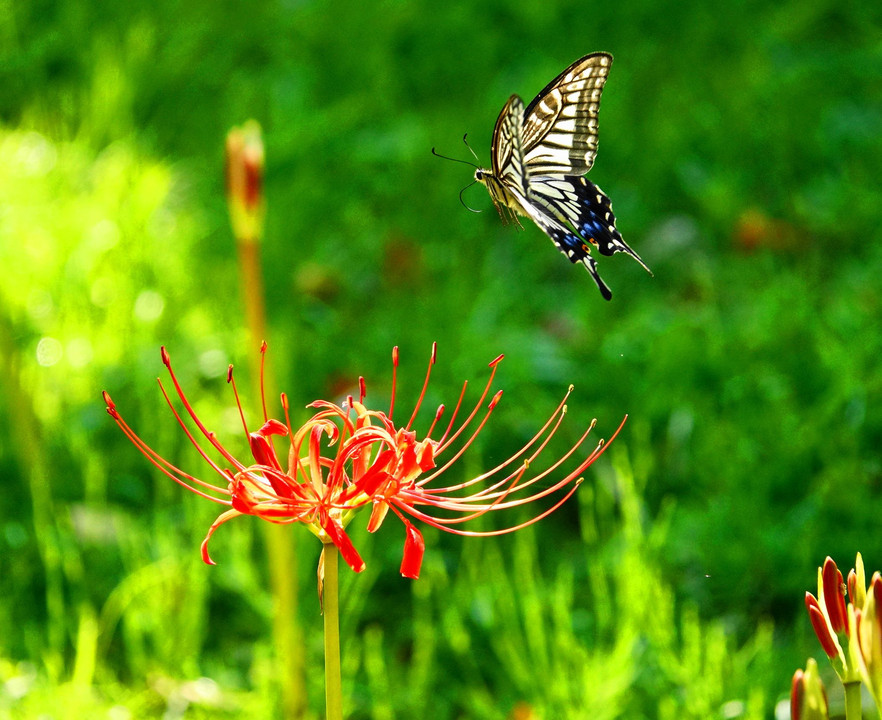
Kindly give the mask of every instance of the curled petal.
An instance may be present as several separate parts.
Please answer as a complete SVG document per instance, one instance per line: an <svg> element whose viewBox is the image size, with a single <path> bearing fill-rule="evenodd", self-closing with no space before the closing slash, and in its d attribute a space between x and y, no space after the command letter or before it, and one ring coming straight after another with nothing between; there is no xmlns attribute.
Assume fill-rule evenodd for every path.
<svg viewBox="0 0 882 720"><path fill-rule="evenodd" d="M390 505L384 501L376 501L373 506L367 529L369 533L373 533L379 528L386 516Z"/></svg>
<svg viewBox="0 0 882 720"><path fill-rule="evenodd" d="M249 442L252 454L256 462L260 465L266 466L280 472L282 469L272 445L265 435L258 433L251 433L249 436Z"/></svg>
<svg viewBox="0 0 882 720"><path fill-rule="evenodd" d="M201 555L204 563L210 565L217 565L210 557L208 550L208 544L216 529L222 524L242 514L238 510L231 509L221 514L211 525L206 536L201 545Z"/></svg>

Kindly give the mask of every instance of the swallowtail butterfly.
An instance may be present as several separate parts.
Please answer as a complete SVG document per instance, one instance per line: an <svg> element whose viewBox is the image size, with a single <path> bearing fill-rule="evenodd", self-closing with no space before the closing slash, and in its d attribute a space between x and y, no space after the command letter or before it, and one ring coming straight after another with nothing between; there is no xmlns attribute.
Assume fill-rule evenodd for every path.
<svg viewBox="0 0 882 720"><path fill-rule="evenodd" d="M613 59L610 54L600 52L588 55L576 61L550 82L526 108L519 96L512 94L499 116L494 129L492 145L492 170L477 168L474 179L486 186L503 222L513 221L521 228L517 215L524 215L532 219L573 263L583 262L605 299L611 299L611 292L598 274L595 258L589 253L592 244L603 256L625 251L651 273L638 254L627 245L617 229L609 198L595 185L583 177L592 167L597 150L598 113L601 94Z"/></svg>

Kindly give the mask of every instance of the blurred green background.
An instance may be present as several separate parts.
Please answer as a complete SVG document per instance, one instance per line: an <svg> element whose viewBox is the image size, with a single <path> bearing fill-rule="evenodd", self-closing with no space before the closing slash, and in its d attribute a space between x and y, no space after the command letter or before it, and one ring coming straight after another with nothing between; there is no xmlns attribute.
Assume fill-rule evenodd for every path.
<svg viewBox="0 0 882 720"><path fill-rule="evenodd" d="M0 718L278 717L286 670L273 661L272 604L263 537L250 517L224 526L213 542L214 569L200 564L197 547L216 511L158 475L103 412L102 388L151 445L195 475L207 470L188 447L154 384L164 343L198 411L244 454L230 419L226 363L246 366L251 356L223 190L223 140L228 128L253 116L263 125L267 150L267 229L263 249L272 373L297 407L347 391L362 374L381 408L388 394L391 347L401 346L401 398L416 399L432 341L440 345L428 406L454 400L463 379L480 384L492 357L507 354L496 379L506 398L461 472L473 474L511 454L543 422L570 383L576 385L558 452L596 415L596 438L608 436L627 412L626 428L569 505L532 530L495 540L460 539L429 531L424 577L413 583L397 575L403 534L391 523L369 538L360 517L351 526L369 569L358 577L344 569L344 685L351 718L771 718L795 668L820 651L804 617L802 597L828 553L847 571L860 549L871 571L880 567L882 310L882 4L826 0L771 2L417 2L63 2L10 0L0 4L0 683ZM614 299L606 304L583 269L569 265L537 228L503 228L482 188L465 191L473 215L456 198L472 176L466 167L433 158L429 149L467 159L464 132L486 165L495 117L512 92L528 100L571 61L597 49L615 55L600 114L600 151L589 177L611 196L622 235L655 272L652 278L624 255L598 261ZM322 713L321 624L314 589L318 544L304 532L296 545L310 718Z"/></svg>

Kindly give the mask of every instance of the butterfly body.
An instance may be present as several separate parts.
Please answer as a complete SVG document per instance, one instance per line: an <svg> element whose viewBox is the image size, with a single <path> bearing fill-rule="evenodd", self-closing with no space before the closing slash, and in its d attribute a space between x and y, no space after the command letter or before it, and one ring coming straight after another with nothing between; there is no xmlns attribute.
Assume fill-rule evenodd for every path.
<svg viewBox="0 0 882 720"><path fill-rule="evenodd" d="M493 133L491 169L477 168L475 179L486 186L503 222L513 221L520 227L519 214L531 218L573 263L583 263L605 298L610 300L611 292L599 275L590 248L594 245L603 256L625 251L649 271L638 255L625 243L617 229L609 198L595 185L583 177L593 164L597 148L597 118L601 93L613 58L608 53L595 53L579 59L560 74L526 107L517 95L512 95L500 114Z"/></svg>

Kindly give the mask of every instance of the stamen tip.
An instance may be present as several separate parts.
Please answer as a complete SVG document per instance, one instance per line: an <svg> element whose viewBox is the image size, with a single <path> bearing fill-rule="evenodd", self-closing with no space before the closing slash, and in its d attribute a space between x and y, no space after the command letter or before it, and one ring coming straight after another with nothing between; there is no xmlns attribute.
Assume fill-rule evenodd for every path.
<svg viewBox="0 0 882 720"><path fill-rule="evenodd" d="M572 384L570 384L568 388L568 393L571 393L574 389L574 385Z"/></svg>
<svg viewBox="0 0 882 720"><path fill-rule="evenodd" d="M227 374L227 382L230 383L233 381L233 368L234 368L233 364L229 364Z"/></svg>
<svg viewBox="0 0 882 720"><path fill-rule="evenodd" d="M500 362L504 359L504 354L501 354L493 360L487 365L492 368L493 368Z"/></svg>
<svg viewBox="0 0 882 720"><path fill-rule="evenodd" d="M432 347L431 358L430 360L431 364L435 364L437 355L437 342L433 342Z"/></svg>
<svg viewBox="0 0 882 720"><path fill-rule="evenodd" d="M106 390L102 392L102 396L105 403L109 412L115 410L115 405L110 396Z"/></svg>
<svg viewBox="0 0 882 720"><path fill-rule="evenodd" d="M263 340L260 347L260 352L261 354L265 354L268 348L268 344L266 340Z"/></svg>
<svg viewBox="0 0 882 720"><path fill-rule="evenodd" d="M503 390L499 390L493 397L489 405L489 410L493 410L501 398L503 394Z"/></svg>
<svg viewBox="0 0 882 720"><path fill-rule="evenodd" d="M398 346L394 346L392 350L392 354L393 366L396 367L398 366L399 353L399 349Z"/></svg>
<svg viewBox="0 0 882 720"><path fill-rule="evenodd" d="M165 346L161 346L161 359L163 363L166 367L170 367L170 358L169 354L166 349Z"/></svg>

